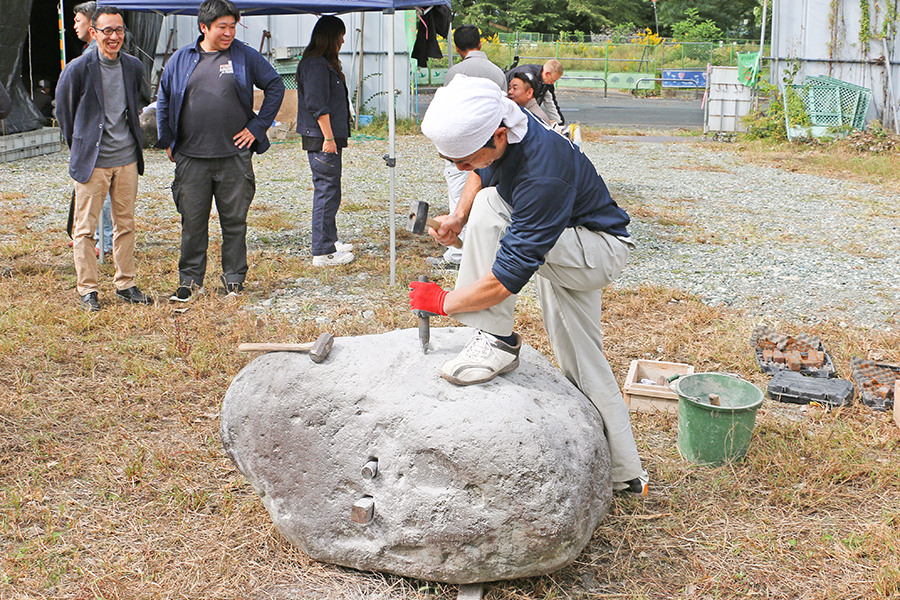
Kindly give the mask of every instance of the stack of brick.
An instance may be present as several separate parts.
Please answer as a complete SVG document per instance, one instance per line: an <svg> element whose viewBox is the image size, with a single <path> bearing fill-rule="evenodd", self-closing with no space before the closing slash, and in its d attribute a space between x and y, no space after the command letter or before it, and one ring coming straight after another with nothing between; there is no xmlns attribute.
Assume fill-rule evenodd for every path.
<svg viewBox="0 0 900 600"><path fill-rule="evenodd" d="M900 377L900 366L879 363L869 360L854 357L851 362L851 371L860 391L860 396L865 404L878 408L885 408L895 401L894 390L896 382Z"/></svg>
<svg viewBox="0 0 900 600"><path fill-rule="evenodd" d="M802 367L817 369L823 367L826 361L825 354L821 341L818 337L803 333L793 336L778 333L764 326L759 326L754 331L752 339L755 346L761 349L763 362L786 366L791 371L800 372Z"/></svg>

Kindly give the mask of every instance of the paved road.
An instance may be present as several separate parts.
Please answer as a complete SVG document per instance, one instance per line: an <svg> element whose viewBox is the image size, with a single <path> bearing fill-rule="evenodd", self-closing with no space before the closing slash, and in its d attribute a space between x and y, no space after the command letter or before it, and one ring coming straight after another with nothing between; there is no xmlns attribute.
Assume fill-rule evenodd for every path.
<svg viewBox="0 0 900 600"><path fill-rule="evenodd" d="M610 90L606 99L601 91L564 89L558 91L558 100L565 119L586 125L610 127L669 128L703 129L704 112L701 106L701 100L681 98L636 98L629 94Z"/></svg>
<svg viewBox="0 0 900 600"><path fill-rule="evenodd" d="M613 90L609 90L608 97L604 99L602 90L589 90L565 88L558 91L558 99L564 115L566 119L585 125L608 127L656 128L673 129L679 128L692 129L702 129L704 116L700 100L681 98L635 98L628 94ZM433 95L433 90L420 90L419 98L420 114L424 114Z"/></svg>

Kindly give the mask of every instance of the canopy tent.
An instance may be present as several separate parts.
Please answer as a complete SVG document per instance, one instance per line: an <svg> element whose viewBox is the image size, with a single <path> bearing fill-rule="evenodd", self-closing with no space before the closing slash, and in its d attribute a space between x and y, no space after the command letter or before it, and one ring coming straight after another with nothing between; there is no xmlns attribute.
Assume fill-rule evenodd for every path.
<svg viewBox="0 0 900 600"><path fill-rule="evenodd" d="M338 14L350 12L398 10L410 10L415 8L442 4L450 7L450 0L309 0L302 2L291 0L233 0L244 15L307 14ZM202 0L188 2L184 0L99 0L98 5L113 5L123 10L148 11L171 14L196 15Z"/></svg>
<svg viewBox="0 0 900 600"><path fill-rule="evenodd" d="M309 14L338 14L350 12L379 11L392 15L396 10L410 10L414 8L441 5L450 6L450 0L308 0L301 2L294 0L232 0L244 15ZM396 277L396 214L395 167L396 163L395 148L395 108L392 100L388 109L389 129L389 148L385 160L389 169L390 195L390 282L394 286ZM98 5L114 5L120 9L168 14L196 15L202 0L98 0ZM394 57L396 28L394 19L390 19L389 32L388 71L386 95L392 99L395 86Z"/></svg>

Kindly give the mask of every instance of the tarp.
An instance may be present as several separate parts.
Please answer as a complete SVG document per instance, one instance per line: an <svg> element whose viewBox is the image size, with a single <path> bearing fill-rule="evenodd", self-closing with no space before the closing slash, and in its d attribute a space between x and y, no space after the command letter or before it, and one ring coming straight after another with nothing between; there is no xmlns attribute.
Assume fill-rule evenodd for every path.
<svg viewBox="0 0 900 600"><path fill-rule="evenodd" d="M155 52L158 42L163 19L162 15L149 13L124 13L124 20L128 33L124 48L125 52L134 56L141 60L144 72L141 93L142 105L149 104L152 99L150 83L153 79L153 70L155 59Z"/></svg>
<svg viewBox="0 0 900 600"><path fill-rule="evenodd" d="M450 6L450 0L308 0L304 1L288 0L238 0L234 2L244 16L286 14L337 14L351 12L394 10L410 10L420 6L445 5ZM100 0L97 5L113 5L123 10L152 11L168 14L196 15L202 0L187 1L183 0Z"/></svg>
<svg viewBox="0 0 900 600"><path fill-rule="evenodd" d="M36 130L43 126L45 120L35 106L28 91L21 80L23 54L22 49L28 34L32 4L31 0L0 0L0 65L0 80L6 88L13 102L13 109L8 118L0 121L0 135L18 133Z"/></svg>

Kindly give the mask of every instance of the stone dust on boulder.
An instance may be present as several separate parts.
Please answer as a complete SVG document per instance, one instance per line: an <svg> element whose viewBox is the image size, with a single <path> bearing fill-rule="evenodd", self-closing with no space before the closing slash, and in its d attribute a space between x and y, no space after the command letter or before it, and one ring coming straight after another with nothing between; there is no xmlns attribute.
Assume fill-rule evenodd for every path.
<svg viewBox="0 0 900 600"><path fill-rule="evenodd" d="M426 580L460 584L535 576L555 571L577 558L611 504L610 456L600 416L589 400L540 353L523 344L518 369L482 385L457 387L439 377L440 366L459 352L473 332L466 328L432 328L430 351L423 355L416 328L375 335L337 338L327 360L315 365L305 353L267 353L250 362L236 377L223 400L220 434L229 456L258 492L280 533L314 559L363 570L381 571Z"/></svg>

